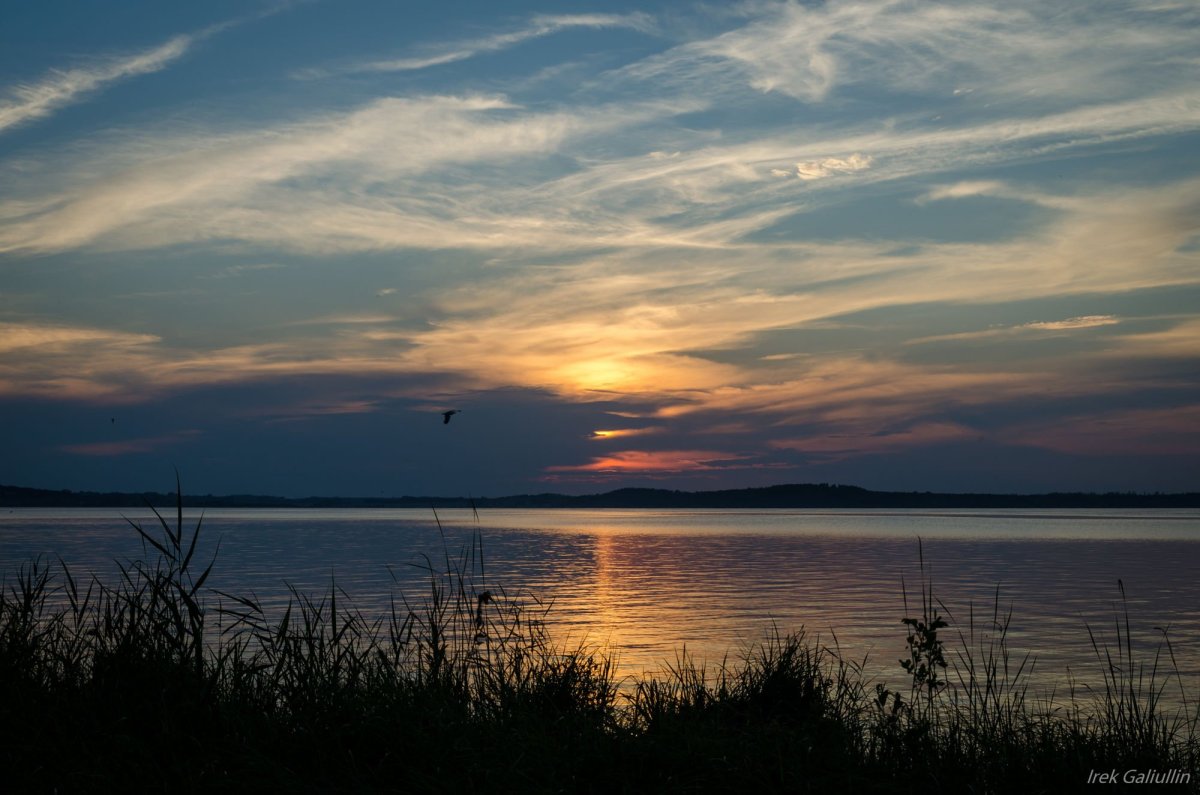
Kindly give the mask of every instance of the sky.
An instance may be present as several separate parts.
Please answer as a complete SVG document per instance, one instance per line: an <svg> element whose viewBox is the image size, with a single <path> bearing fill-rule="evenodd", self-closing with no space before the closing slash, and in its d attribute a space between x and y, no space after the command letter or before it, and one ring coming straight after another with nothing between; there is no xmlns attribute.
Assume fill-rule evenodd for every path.
<svg viewBox="0 0 1200 795"><path fill-rule="evenodd" d="M310 2L104 3L20 0L6 5L0 41L0 483L45 488L166 491L178 467L186 492L288 495L496 495L535 492L592 493L630 485L693 490L819 481L905 491L1200 491L1200 7L1194 2L748 2Z"/></svg>

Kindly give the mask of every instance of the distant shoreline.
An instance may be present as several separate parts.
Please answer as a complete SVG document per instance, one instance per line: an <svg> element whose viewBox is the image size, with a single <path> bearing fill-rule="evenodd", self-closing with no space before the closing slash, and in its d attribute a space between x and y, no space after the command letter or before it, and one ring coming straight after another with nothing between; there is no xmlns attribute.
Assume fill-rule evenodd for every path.
<svg viewBox="0 0 1200 795"><path fill-rule="evenodd" d="M1200 493L1079 493L1011 494L872 491L854 486L823 484L792 484L767 487L693 492L646 488L625 488L598 494L576 496L550 493L475 498L463 497L407 496L391 498L346 497L315 497L290 498L262 495L199 495L184 493L183 502L190 507L263 508L546 508L773 509L777 508L900 509L1200 508ZM114 507L175 506L176 494L160 492L101 492L41 489L0 485L0 507Z"/></svg>

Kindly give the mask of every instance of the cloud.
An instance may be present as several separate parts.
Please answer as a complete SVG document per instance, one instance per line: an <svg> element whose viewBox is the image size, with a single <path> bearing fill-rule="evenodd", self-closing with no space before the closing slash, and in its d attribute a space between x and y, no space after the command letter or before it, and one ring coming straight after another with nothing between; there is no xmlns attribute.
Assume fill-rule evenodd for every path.
<svg viewBox="0 0 1200 795"><path fill-rule="evenodd" d="M196 40L194 36L183 35L173 37L162 44L129 56L98 60L89 65L63 70L53 70L36 82L17 84L9 87L4 91L5 97L0 99L0 133L17 126L49 115L60 108L73 103L111 83L130 77L160 71L187 53Z"/></svg>
<svg viewBox="0 0 1200 795"><path fill-rule="evenodd" d="M50 115L61 108L76 103L114 83L133 77L161 71L184 56L200 42L227 29L255 20L266 18L286 10L296 3L285 1L267 7L260 11L208 26L194 33L177 35L156 46L127 55L92 58L85 64L71 68L53 69L34 82L13 84L0 92L0 135L12 128Z"/></svg>
<svg viewBox="0 0 1200 795"><path fill-rule="evenodd" d="M370 325L375 326L388 324L396 319L393 315L374 313L350 313L343 314L324 315L297 321L293 321L292 325L301 326L309 326Z"/></svg>
<svg viewBox="0 0 1200 795"><path fill-rule="evenodd" d="M586 231L569 222L556 224L541 217L515 215L510 193L528 190L510 182L491 196L481 195L476 184L429 189L437 180L416 181L417 176L475 165L494 171L505 164L526 170L529 158L552 156L566 139L590 138L677 110L672 106L599 107L577 112L512 113L516 108L501 96L467 95L379 99L349 113L329 114L307 121L247 132L151 135L141 140L122 137L109 152L91 153L53 178L41 170L35 184L51 179L60 183L58 196L42 201L0 202L0 250L51 251L105 242L120 249L225 238L256 241L320 251L416 247L503 247L561 234L579 240ZM516 178L527 182L538 175L535 168Z"/></svg>
<svg viewBox="0 0 1200 795"><path fill-rule="evenodd" d="M1114 358L1150 358L1188 359L1200 357L1200 319L1190 317L1181 320L1168 329L1162 331L1130 334L1119 337L1105 355Z"/></svg>
<svg viewBox="0 0 1200 795"><path fill-rule="evenodd" d="M1040 321L1027 323L1017 328L1045 330L1067 330L1119 324L1120 320L1112 315L1090 315L1086 316L1074 317L1056 321Z"/></svg>
<svg viewBox="0 0 1200 795"><path fill-rule="evenodd" d="M1121 319L1111 315L1090 315L1051 321L1036 321L1022 324L994 326L984 330L961 332L920 337L906 340L904 345L918 345L937 342L972 340L994 338L1012 338L1034 331L1068 331L1121 324Z"/></svg>
<svg viewBox="0 0 1200 795"><path fill-rule="evenodd" d="M175 352L151 336L113 337L123 345L101 345L105 332L75 329L67 335L80 344L26 358L6 374L6 390L28 394L88 395L184 388L209 381L247 381L315 373L436 374L473 389L515 385L544 389L575 401L635 400L673 416L723 410L806 420L847 402L878 403L880 411L909 411L962 393L965 400L1004 400L1044 388L1048 373L974 372L958 367L929 371L802 350L766 356L750 352L757 337L777 329L808 328L839 315L904 304L1019 300L1053 295L1116 292L1196 282L1195 255L1174 251L1189 239L1194 224L1186 210L1197 202L1199 183L1136 190L1120 189L1074 198L1072 208L1037 234L1004 243L928 245L898 256L890 243L854 243L724 246L689 251L648 245L600 255L555 259L536 269L497 263L407 294L431 322L403 322L380 309L366 288L362 308L286 321L242 335L246 343ZM1195 351L1195 335L1178 332L1164 337L1106 337L1105 349ZM1046 320L1004 333L1036 335L1072 333L1114 323L1115 314ZM703 350L726 352L722 358L694 353Z"/></svg>
<svg viewBox="0 0 1200 795"><path fill-rule="evenodd" d="M154 335L91 327L7 322L0 324L0 352L5 356L0 361L0 396L29 396L83 399L138 400L137 388L130 389L131 382L143 383L153 377L153 366L158 363L161 338Z"/></svg>
<svg viewBox="0 0 1200 795"><path fill-rule="evenodd" d="M73 455L96 457L107 457L146 453L152 452L162 447L171 446L191 440L202 433L197 430L188 430L165 435L108 442L83 443L63 445L59 449Z"/></svg>
<svg viewBox="0 0 1200 795"><path fill-rule="evenodd" d="M854 153L845 158L830 157L822 159L801 162L796 164L796 176L805 181L820 179L839 174L848 174L866 169L871 166L873 158L859 153Z"/></svg>
<svg viewBox="0 0 1200 795"><path fill-rule="evenodd" d="M851 456L883 453L916 447L957 442L980 440L984 436L980 432L960 424L951 422L927 421L899 430L884 429L868 431L840 428L828 433L819 432L809 437L773 440L769 443L772 448L827 455L843 458Z"/></svg>
<svg viewBox="0 0 1200 795"><path fill-rule="evenodd" d="M1006 430L1004 436L1009 443L1034 447L1080 456L1117 455L1200 455L1200 405L1183 405L1175 407L1155 409L1121 409L1057 418L1052 422L1037 420L1020 423Z"/></svg>
<svg viewBox="0 0 1200 795"><path fill-rule="evenodd" d="M869 0L865 2L765 3L750 7L742 26L680 45L622 70L621 77L734 96L748 88L813 104L855 96L856 90L886 88L891 94L907 98L939 96L971 103L1093 98L1131 93L1164 79L1162 65L1188 56L1194 47L1194 31L1185 8L1158 14L1133 14L1121 3L1079 14L1069 2L1012 2L1001 5L968 2L951 4Z"/></svg>
<svg viewBox="0 0 1200 795"><path fill-rule="evenodd" d="M708 449L754 437L757 447L830 457L865 451L896 451L975 438L973 416L1026 401L1112 398L1147 386L1118 374L1127 359L1195 357L1200 336L1189 324L1150 334L1117 333L1119 300L1092 308L1076 299L1197 283L1196 221L1200 184L1185 168L1174 179L1156 177L1145 153L1171 155L1177 136L1200 132L1200 91L1175 71L1131 89L1141 61L1180 51L1180 35L1157 24L1122 33L1104 7L1064 32L1061 16L1032 4L1000 7L830 2L819 6L745 5L736 29L680 45L558 95L459 91L353 100L350 108L293 107L285 122L216 118L94 133L87 140L0 163L0 250L23 268L43 253L68 252L78 267L107 267L106 251L168 269L190 257L310 255L261 296L262 311L221 324L219 339L198 333L138 334L98 300L88 317L109 316L114 330L32 323L11 334L0 377L5 393L83 399L142 398L217 384L371 374L403 391L422 378L465 392L517 385L655 423L667 452L622 451L553 470L558 476L685 471L766 465L748 453ZM1010 198L1055 210L986 244L871 236L878 219L855 205L910 207L913 198L930 203L981 196ZM912 340L881 324L846 343L810 342L838 316L914 306L982 305L1058 297L1070 307L1011 317L1001 326ZM1069 362L1050 353L1022 362L929 360L943 351L906 348L905 343L1006 335L1028 342L1072 334L1096 344ZM423 53L391 67L408 70L463 59L567 28L613 26L624 16L538 17L518 31ZM376 410L378 395L348 392L279 411L286 420ZM573 429L572 441L600 453L652 429L614 429L580 441L602 419ZM1049 183L1047 165L1119 152L1104 170ZM819 211L828 220L840 206L848 210L819 240L787 229L791 217ZM1077 32L1117 35L1111 64L1081 48ZM1046 75L1045 92L1016 101L1035 73ZM363 81L356 89L394 92L396 81ZM924 215L971 211L966 204L925 207ZM989 168L1038 164L998 179ZM791 350L763 345L795 334ZM250 267L234 265L220 275L245 275Z"/></svg>
<svg viewBox="0 0 1200 795"><path fill-rule="evenodd" d="M1005 183L995 180L976 180L958 182L953 184L936 186L917 200L923 202L965 198L977 196L1004 196L1011 195L1011 190Z"/></svg>
<svg viewBox="0 0 1200 795"><path fill-rule="evenodd" d="M862 425L865 420L873 424L868 433L891 424L910 422L935 407L942 411L952 406L984 405L1008 401L1025 395L1078 390L1086 392L1089 387L1081 384L1057 384L1053 390L1046 387L1043 374L993 371L985 367L974 370L937 365L917 365L888 360L881 357L827 355L797 366L794 370L770 373L774 378L761 378L708 390L698 390L659 410L660 418L748 415L766 416L779 425L802 424Z"/></svg>
<svg viewBox="0 0 1200 795"><path fill-rule="evenodd" d="M673 473L707 471L728 468L727 463L745 460L746 456L725 451L685 450L650 451L627 450L593 458L587 464L571 465L554 465L546 468L547 473L595 473L599 474L616 473Z"/></svg>
<svg viewBox="0 0 1200 795"><path fill-rule="evenodd" d="M754 116L754 125L731 118L716 129L679 121L681 114L718 107L731 92L745 94L743 78L688 50L694 41L595 79L605 90L526 107L506 96L469 94L379 98L348 112L310 112L291 122L232 131L218 121L194 131L165 126L96 139L72 153L33 158L31 174L11 167L0 193L0 250L56 251L85 246L124 249L224 240L280 246L307 253L443 248L575 250L602 247L729 247L787 215L844 201L849 191L959 170L1024 162L1200 129L1200 91L1174 73L1137 90L1066 94L1020 105L993 102L933 124L919 101L899 111L883 103L856 103L856 111L799 127L791 117ZM777 15L816 15L829 37L880 36L854 24L845 33L834 23L847 15L860 22L882 16L917 43L943 22L966 26L981 21L1013 26L1013 33L994 42L1012 59L1054 60L1057 43L1029 55L1015 34L1048 22L1038 6L1019 10L923 11L906 4L830 4L826 10L765 6L739 35L760 30L771 47L788 45L778 28ZM1113 59L1132 71L1161 48L1180 47L1176 31L1155 22L1138 36L1114 32L1130 51ZM999 181L969 180L927 191L926 201L973 195L1010 195ZM658 62L670 62L689 75L698 69L704 84L642 78ZM529 28L613 22L608 15L550 18ZM1112 67L1071 50L1090 71L1077 84L1090 87ZM1014 197L1050 205L1054 200L1027 189ZM1050 36L1035 30L1034 38L1073 38L1075 29ZM937 62L937 50L916 49Z"/></svg>
<svg viewBox="0 0 1200 795"><path fill-rule="evenodd" d="M656 426L651 427L598 430L594 430L589 438L596 440L607 440L652 434L661 433L666 429Z"/></svg>
<svg viewBox="0 0 1200 795"><path fill-rule="evenodd" d="M501 51L531 40L574 28L604 29L609 28L624 28L646 33L655 31L653 19L645 13L619 14L535 15L527 26L521 29L448 45L424 55L401 58L364 61L339 67L306 69L297 72L296 77L313 79L339 75L415 71L470 59L483 54Z"/></svg>
<svg viewBox="0 0 1200 795"><path fill-rule="evenodd" d="M0 352L10 353L34 348L39 355L71 347L101 345L121 347L146 345L157 342L161 339L154 335L122 332L95 328L52 325L0 322Z"/></svg>
<svg viewBox="0 0 1200 795"><path fill-rule="evenodd" d="M233 265L223 268L207 278L218 279L235 278L253 272L282 269L287 266L279 263L257 263Z"/></svg>
<svg viewBox="0 0 1200 795"><path fill-rule="evenodd" d="M265 418L269 422L291 422L334 415L351 415L376 413L381 407L379 400L361 399L324 399L304 402L293 405L264 407L246 412L242 416L248 417Z"/></svg>

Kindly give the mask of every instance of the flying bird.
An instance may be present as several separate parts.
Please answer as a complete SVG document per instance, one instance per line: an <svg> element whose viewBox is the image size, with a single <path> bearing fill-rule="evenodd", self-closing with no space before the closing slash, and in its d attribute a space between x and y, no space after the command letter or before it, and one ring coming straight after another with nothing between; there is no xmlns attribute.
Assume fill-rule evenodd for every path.
<svg viewBox="0 0 1200 795"><path fill-rule="evenodd" d="M443 424L449 424L451 417L456 414L461 412L461 410L454 409L456 410L451 410L442 412L443 420Z"/></svg>

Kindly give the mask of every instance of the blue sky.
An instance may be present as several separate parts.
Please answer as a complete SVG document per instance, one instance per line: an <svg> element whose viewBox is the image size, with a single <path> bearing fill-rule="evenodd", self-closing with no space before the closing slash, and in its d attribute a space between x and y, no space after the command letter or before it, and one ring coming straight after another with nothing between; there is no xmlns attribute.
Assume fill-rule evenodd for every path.
<svg viewBox="0 0 1200 795"><path fill-rule="evenodd" d="M0 32L0 428L6 441L0 482L53 488L160 489L178 465L192 491L290 494L496 494L533 491L588 492L631 484L697 489L822 480L893 489L1025 491L1200 489L1200 8L1185 2L582 4L314 2L282 3L16 3ZM463 409L447 427L439 412Z"/></svg>

